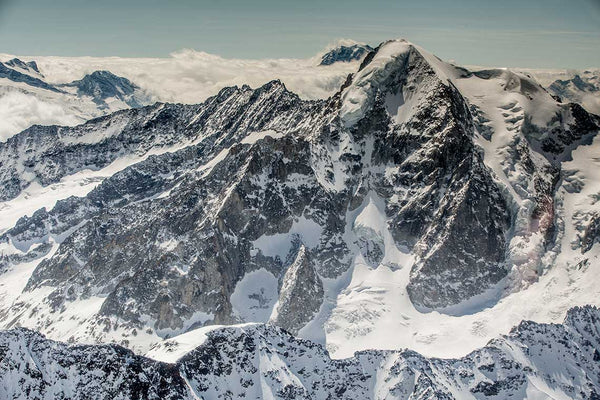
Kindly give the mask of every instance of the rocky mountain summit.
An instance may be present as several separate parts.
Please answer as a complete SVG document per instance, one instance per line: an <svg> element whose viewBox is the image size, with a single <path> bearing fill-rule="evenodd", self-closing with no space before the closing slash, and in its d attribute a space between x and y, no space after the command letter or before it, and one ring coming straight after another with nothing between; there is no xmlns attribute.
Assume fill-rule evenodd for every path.
<svg viewBox="0 0 600 400"><path fill-rule="evenodd" d="M5 65L15 70L21 70L26 73L34 75L36 74L43 78L43 74L40 71L38 66L36 62L34 61L25 62L17 58L14 58L4 63Z"/></svg>
<svg viewBox="0 0 600 400"><path fill-rule="evenodd" d="M374 49L367 44L355 43L351 43L343 44L343 43L338 46L326 52L321 58L320 65L330 65L339 62L348 62L360 60Z"/></svg>
<svg viewBox="0 0 600 400"><path fill-rule="evenodd" d="M302 100L277 79L258 88L228 87L199 105L162 104L120 111L74 127L34 126L0 144L0 327L30 327L53 338L78 342L115 342L139 352L200 327L244 323L272 323L300 337L323 343L335 356L348 356L358 349L412 347L422 350L457 349L465 354L523 319L536 316L550 322L561 318L572 305L598 302L598 289L591 284L597 262L599 176L588 166L599 163L593 152L600 119L577 104L559 102L530 77L506 70L469 70L445 62L408 41L387 41L372 51L335 95L325 100ZM102 97L110 76L103 74L76 86ZM546 299L541 312L531 299Z"/></svg>
<svg viewBox="0 0 600 400"><path fill-rule="evenodd" d="M595 399L600 395L600 313L596 307L570 309L563 325L541 324L524 321L507 335L493 340L484 347L458 359L427 358L411 350L391 351L364 351L344 360L332 360L323 347L310 341L298 339L277 327L257 324L220 328L207 333L201 344L170 363L144 358L116 345L90 346L70 346L48 340L38 333L21 328L0 332L0 397L5 398L67 399L107 398L124 399L357 399L405 399L409 398L444 399L550 398Z"/></svg>

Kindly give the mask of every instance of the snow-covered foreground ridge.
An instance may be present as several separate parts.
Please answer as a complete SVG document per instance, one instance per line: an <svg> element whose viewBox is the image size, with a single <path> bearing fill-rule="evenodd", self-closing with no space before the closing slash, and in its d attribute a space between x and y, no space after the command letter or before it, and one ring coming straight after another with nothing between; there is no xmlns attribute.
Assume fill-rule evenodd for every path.
<svg viewBox="0 0 600 400"><path fill-rule="evenodd" d="M160 104L117 112L74 127L34 126L0 144L0 328L29 327L52 338L78 343L115 342L143 354L154 346L201 327L247 323L272 323L297 336L323 344L335 358L349 357L357 350L410 348L427 356L461 357L524 320L560 323L571 306L599 303L598 262L600 231L599 118L576 104L560 102L527 75L497 69L472 71L442 61L419 47L400 40L386 42L370 53L334 96L324 100L303 100L277 79L255 89L246 86L225 88L199 105Z"/></svg>
<svg viewBox="0 0 600 400"><path fill-rule="evenodd" d="M0 333L0 398L68 399L106 398L121 399L354 399L550 399L597 399L600 394L600 313L597 308L583 307L570 310L563 324L540 324L524 321L507 335L490 341L486 346L458 359L427 358L410 350L388 351L364 351L344 360L332 360L322 346L306 340L297 339L278 327L260 324L219 328L206 334L201 344L170 364L135 355L130 351L115 345L91 346L71 346L46 339L40 334L21 328Z"/></svg>

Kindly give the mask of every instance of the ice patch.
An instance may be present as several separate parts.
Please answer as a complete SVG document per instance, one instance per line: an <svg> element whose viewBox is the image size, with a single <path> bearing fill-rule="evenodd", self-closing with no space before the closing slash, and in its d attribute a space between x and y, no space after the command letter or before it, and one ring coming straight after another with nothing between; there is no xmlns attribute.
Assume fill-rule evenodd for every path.
<svg viewBox="0 0 600 400"><path fill-rule="evenodd" d="M387 265L392 268L397 265L401 265L406 259L406 254L398 249L387 225L387 219L385 213L385 202L375 192L370 192L363 203L359 213L354 220L353 229L358 238L364 238L369 239L369 236L376 238L382 242L383 248L383 257L380 263Z"/></svg>
<svg viewBox="0 0 600 400"><path fill-rule="evenodd" d="M278 299L278 281L276 277L264 268L246 273L242 279L237 284L234 291L231 296L230 301L232 305L234 314L244 322L267 322Z"/></svg>
<svg viewBox="0 0 600 400"><path fill-rule="evenodd" d="M67 136L60 139L63 143L72 144L76 143L87 144L97 144L113 136L115 136L122 132L129 122L128 118L116 119L113 118L108 120L105 124L97 129L86 132L80 136Z"/></svg>
<svg viewBox="0 0 600 400"><path fill-rule="evenodd" d="M213 158L201 167L199 168L199 172L202 172L202 177L204 178L208 176L216 165L217 165L226 158L229 153L230 148L227 148L222 150Z"/></svg>
<svg viewBox="0 0 600 400"><path fill-rule="evenodd" d="M178 241L174 239L169 239L160 243L159 242L159 247L164 250L167 251L171 251L175 250L178 245Z"/></svg>
<svg viewBox="0 0 600 400"><path fill-rule="evenodd" d="M314 221L301 216L297 221L294 222L289 232L285 233L270 235L263 235L252 243L255 250L260 250L264 256L277 257L284 261L291 248L293 239L296 238L300 239L304 245L310 248L316 247L319 243L322 231L322 227Z"/></svg>
<svg viewBox="0 0 600 400"><path fill-rule="evenodd" d="M241 143L246 144L253 144L257 142L258 140L263 139L268 136L274 138L280 138L284 136L284 134L282 133L277 132L273 130L268 130L264 131L254 132L245 137L241 142Z"/></svg>

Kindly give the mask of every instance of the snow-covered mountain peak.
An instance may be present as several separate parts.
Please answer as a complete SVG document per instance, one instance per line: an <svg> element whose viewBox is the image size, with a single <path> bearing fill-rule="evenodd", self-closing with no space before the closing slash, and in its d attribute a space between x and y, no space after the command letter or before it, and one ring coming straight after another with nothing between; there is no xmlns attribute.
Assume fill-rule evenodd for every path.
<svg viewBox="0 0 600 400"><path fill-rule="evenodd" d="M327 48L325 53L320 58L320 65L325 66L331 65L339 62L343 62L347 63L361 60L366 55L374 49L367 44L358 42L351 40L341 40L334 45Z"/></svg>
<svg viewBox="0 0 600 400"><path fill-rule="evenodd" d="M103 70L101 71L95 71L85 76L81 79L63 86L75 88L79 96L87 96L92 98L95 103L104 108L109 108L108 102L122 101L130 107L139 107L149 102L149 96L144 93L139 87L126 78L118 76L108 71Z"/></svg>
<svg viewBox="0 0 600 400"><path fill-rule="evenodd" d="M446 85L450 76L455 75L454 67L445 63L432 54L413 44L404 39L385 41L368 55L363 61L357 73L352 77L349 85L342 90L341 99L340 117L346 127L350 127L360 120L373 105L379 97L384 96L386 102L394 110L389 110L393 115L397 115L399 109L425 81L436 80ZM410 107L404 107L404 111Z"/></svg>
<svg viewBox="0 0 600 400"><path fill-rule="evenodd" d="M576 102L580 104L590 112L600 115L600 75L599 71L585 71L577 73L569 79L557 79L548 86L548 90L552 93L560 97L560 100Z"/></svg>
<svg viewBox="0 0 600 400"><path fill-rule="evenodd" d="M32 65L25 63L18 59L12 59L5 63L0 62L0 78L6 78L8 83L20 87L22 86L41 89L58 93L63 93L61 90L43 80L43 76L34 70Z"/></svg>
<svg viewBox="0 0 600 400"><path fill-rule="evenodd" d="M25 62L17 58L13 58L13 59L6 61L4 64L20 72L40 78L43 78L44 76L40 71L36 62L34 61Z"/></svg>

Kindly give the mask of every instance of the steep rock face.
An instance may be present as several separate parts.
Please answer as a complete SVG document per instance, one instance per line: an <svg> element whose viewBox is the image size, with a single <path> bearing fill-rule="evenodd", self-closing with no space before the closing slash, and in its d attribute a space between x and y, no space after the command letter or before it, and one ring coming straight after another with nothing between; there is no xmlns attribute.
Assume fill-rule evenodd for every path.
<svg viewBox="0 0 600 400"><path fill-rule="evenodd" d="M466 103L456 88L436 72L434 68L415 47L400 44L395 54L387 45L362 69L346 91L341 116L348 123L355 123L353 134L359 137L373 137L372 170L379 166L388 167L384 174L372 172L362 185L374 185L378 191L385 194L391 230L397 242L411 247L416 244L416 249L422 257L414 266L408 288L411 298L416 305L431 308L443 307L459 303L465 296L470 297L499 282L509 272L502 264L505 248L505 235L511 220L506 205L472 141L474 128ZM466 230L473 241L465 241L459 233ZM359 99L360 109L354 106Z"/></svg>
<svg viewBox="0 0 600 400"><path fill-rule="evenodd" d="M595 214L591 218L588 225L586 226L580 242L581 253L587 253L600 239L600 220L599 216Z"/></svg>
<svg viewBox="0 0 600 400"><path fill-rule="evenodd" d="M411 276L411 281L407 288L414 304L432 308L441 307L458 304L465 299L464 293L475 295L481 293L481 288L490 288L507 275L508 271L503 264L505 253L505 237L509 224L509 216L503 199L488 174L479 168L479 172L467 172L465 182L453 182L448 193L455 193L454 197L442 200L441 209L435 217L439 218L425 235L419 244L423 249L424 256L414 267Z"/></svg>
<svg viewBox="0 0 600 400"><path fill-rule="evenodd" d="M292 104L300 102L297 96L287 93L283 99L276 94L281 93L282 83L277 84L268 85L255 92L246 87L240 89L228 88L201 105L191 106L172 104L157 104L140 109L125 110L106 117L102 117L76 127L34 126L0 145L0 156L3 162L0 168L0 177L2 184L1 200L8 200L14 198L33 181L37 180L43 186L58 182L61 178L86 169L101 169L122 156L131 155L145 156L152 149L169 150L169 146L188 144L202 135L211 137L209 141L234 143L233 134L240 131L259 130L273 115L290 109ZM268 103L263 102L271 89L275 93ZM222 138L214 137L218 133L223 133ZM25 170L30 174L23 174Z"/></svg>
<svg viewBox="0 0 600 400"><path fill-rule="evenodd" d="M293 262L288 268L284 275L275 317L271 319L274 324L283 328L296 336L299 330L311 320L318 311L323 301L324 292L321 280L308 258L307 250L305 246L301 245Z"/></svg>
<svg viewBox="0 0 600 400"><path fill-rule="evenodd" d="M332 360L322 346L291 336L283 330L267 325L254 325L220 328L208 333L200 346L190 351L172 365L137 356L119 346L70 346L50 341L31 331L20 329L0 333L0 393L4 398L61 399L97 398L136 399L250 398L297 399L401 399L412 398L467 399L504 398L522 399L534 397L593 399L599 397L600 377L598 349L600 345L600 315L598 309L588 307L571 309L563 325L541 324L523 322L506 336L492 341L487 346L459 359L443 359L427 358L410 351L365 351L345 360Z"/></svg>
<svg viewBox="0 0 600 400"><path fill-rule="evenodd" d="M155 145L169 145L185 137L187 133L178 126L179 118L192 111L183 106L158 104L147 108L122 111L111 116L100 118L74 128L50 126L34 126L0 144L0 152L3 162L0 168L0 175L2 182L2 191L0 195L3 200L9 200L14 198L33 181L38 181L42 186L60 181L64 177L85 169L101 169L119 157L128 154L144 154ZM149 135L138 135L143 128ZM154 132L162 132L159 137ZM30 174L22 174L25 169Z"/></svg>

